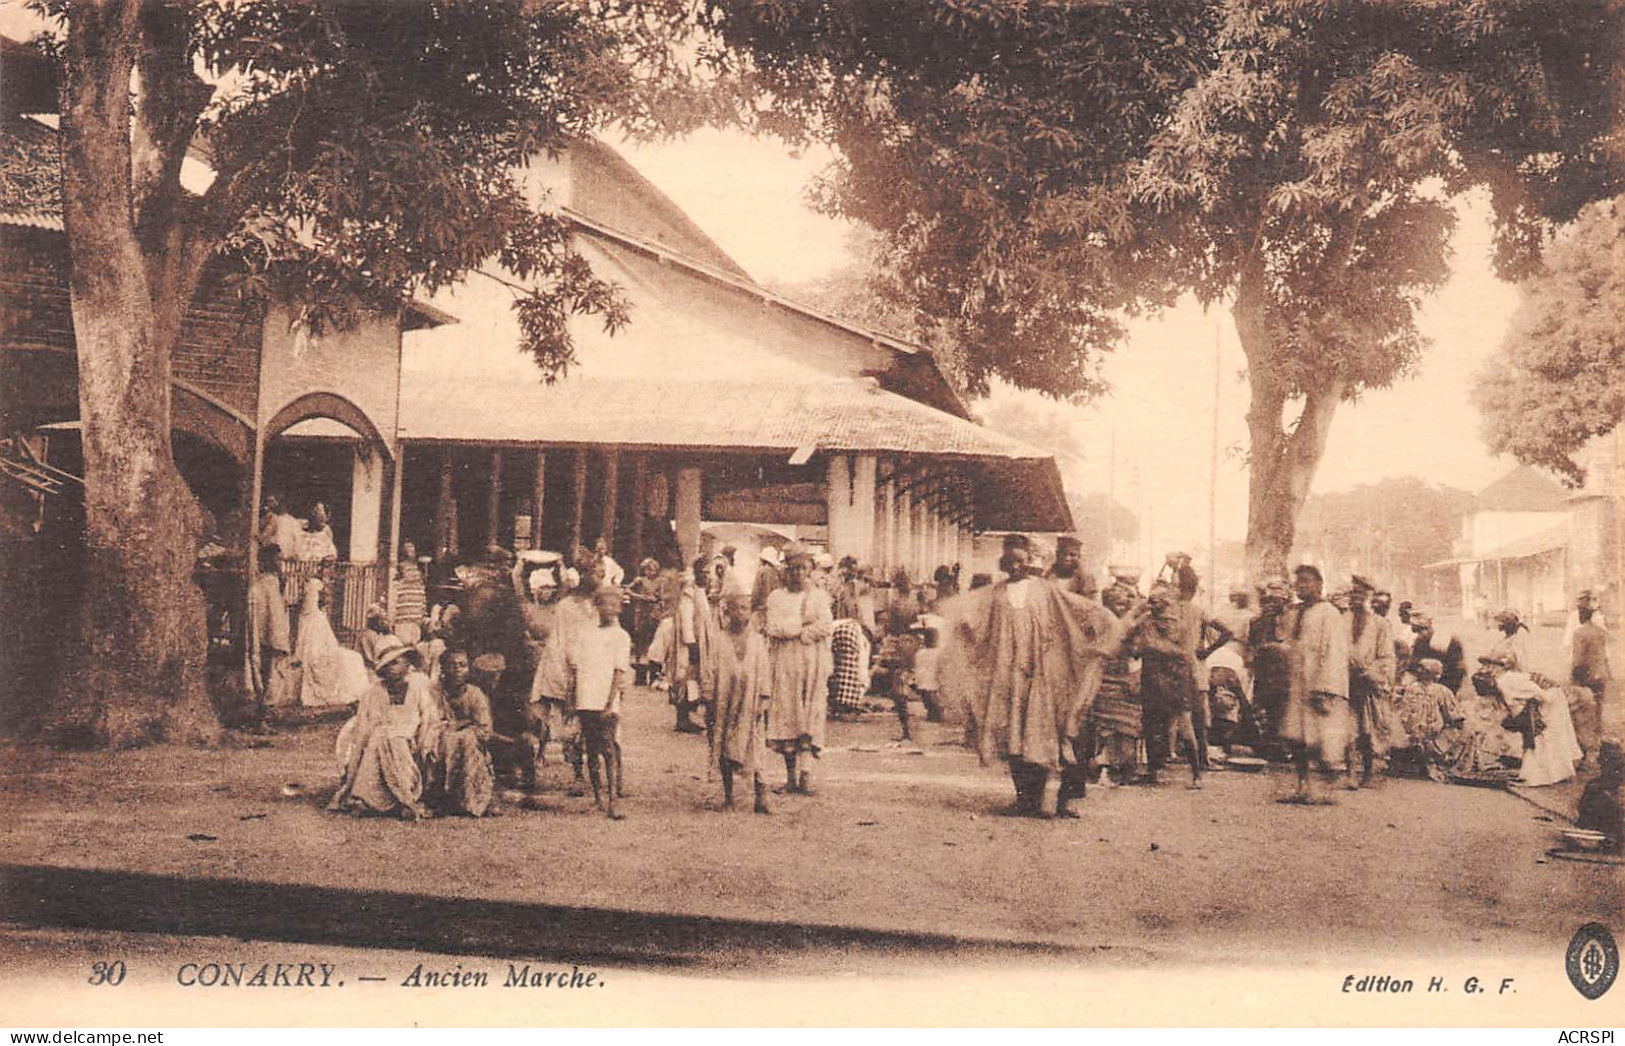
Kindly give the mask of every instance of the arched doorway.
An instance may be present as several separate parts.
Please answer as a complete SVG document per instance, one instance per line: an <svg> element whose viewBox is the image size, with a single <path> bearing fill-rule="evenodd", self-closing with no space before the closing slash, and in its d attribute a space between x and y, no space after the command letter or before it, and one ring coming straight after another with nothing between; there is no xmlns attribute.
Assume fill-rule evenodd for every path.
<svg viewBox="0 0 1625 1046"><path fill-rule="evenodd" d="M299 615L322 609L341 643L357 645L371 603L387 601L391 537L392 488L398 463L390 445L364 411L345 398L330 392L309 393L281 408L266 425L261 440L257 489L262 512L272 497L302 524L301 539L295 549L285 550L281 567L297 633ZM321 578L323 606L304 606L307 580ZM326 511L330 535L323 535L315 520L318 505ZM259 540L267 540L263 518Z"/></svg>

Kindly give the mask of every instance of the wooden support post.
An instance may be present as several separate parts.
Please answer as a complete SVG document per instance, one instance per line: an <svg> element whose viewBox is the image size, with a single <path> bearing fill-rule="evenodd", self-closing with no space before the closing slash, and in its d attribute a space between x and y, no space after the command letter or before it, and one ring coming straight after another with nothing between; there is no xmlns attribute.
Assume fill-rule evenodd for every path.
<svg viewBox="0 0 1625 1046"><path fill-rule="evenodd" d="M447 444L441 448L439 464L439 484L436 513L436 532L434 556L438 563L454 554L454 521L455 503L453 494L452 471L453 448Z"/></svg>
<svg viewBox="0 0 1625 1046"><path fill-rule="evenodd" d="M847 554L852 544L850 530L852 489L847 457L843 454L833 453L828 456L826 487L826 516L827 548L830 554L837 557Z"/></svg>
<svg viewBox="0 0 1625 1046"><path fill-rule="evenodd" d="M648 460L646 454L638 453L633 459L634 483L631 542L631 562L628 567L635 573L643 558L644 534L645 520L647 513Z"/></svg>
<svg viewBox="0 0 1625 1046"><path fill-rule="evenodd" d="M698 553L701 523L702 484L701 471L698 467L687 466L678 468L676 490L676 536L685 567L691 563Z"/></svg>
<svg viewBox="0 0 1625 1046"><path fill-rule="evenodd" d="M546 449L538 445L536 455L533 489L533 500L530 529L531 548L536 549L544 548L544 530L543 526L546 482L547 454Z"/></svg>
<svg viewBox="0 0 1625 1046"><path fill-rule="evenodd" d="M575 450L573 460L573 486L571 534L570 549L566 552L567 557L573 557L575 550L583 544L583 516L586 491L587 469L587 452L584 448Z"/></svg>
<svg viewBox="0 0 1625 1046"><path fill-rule="evenodd" d="M852 546L848 553L856 557L860 563L869 564L873 562L875 549L875 492L877 465L875 455L863 454L853 457L851 471L851 524Z"/></svg>
<svg viewBox="0 0 1625 1046"><path fill-rule="evenodd" d="M490 456L490 474L488 487L487 518L485 534L485 543L487 547L500 544L503 452L499 447L492 450Z"/></svg>
<svg viewBox="0 0 1625 1046"><path fill-rule="evenodd" d="M385 558L387 605L392 615L396 604L396 563L400 557L402 497L405 447L397 441L393 449L391 463L389 544Z"/></svg>
<svg viewBox="0 0 1625 1046"><path fill-rule="evenodd" d="M911 495L909 491L903 490L896 493L894 502L895 512L895 550L892 571L903 570L909 575L911 581L917 580L913 546L914 524L914 515Z"/></svg>
<svg viewBox="0 0 1625 1046"><path fill-rule="evenodd" d="M612 559L616 554L616 515L618 496L619 470L619 452L616 448L604 451L603 506L601 534Z"/></svg>

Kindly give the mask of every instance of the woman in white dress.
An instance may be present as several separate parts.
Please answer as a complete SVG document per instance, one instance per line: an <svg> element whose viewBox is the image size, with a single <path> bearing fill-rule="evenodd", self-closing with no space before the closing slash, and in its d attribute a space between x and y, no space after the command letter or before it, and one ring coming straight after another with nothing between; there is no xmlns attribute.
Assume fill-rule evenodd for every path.
<svg viewBox="0 0 1625 1046"><path fill-rule="evenodd" d="M1524 738L1521 767L1517 783L1528 786L1545 786L1569 780L1575 777L1575 764L1584 756L1577 741L1564 692L1561 688L1541 689L1527 673L1491 664L1496 686L1512 720L1518 723Z"/></svg>
<svg viewBox="0 0 1625 1046"><path fill-rule="evenodd" d="M345 648L339 644L322 605L325 585L319 578L311 578L306 583L303 592L295 657L300 672L300 700L303 705L313 707L330 707L355 703L371 685L372 679L360 653Z"/></svg>

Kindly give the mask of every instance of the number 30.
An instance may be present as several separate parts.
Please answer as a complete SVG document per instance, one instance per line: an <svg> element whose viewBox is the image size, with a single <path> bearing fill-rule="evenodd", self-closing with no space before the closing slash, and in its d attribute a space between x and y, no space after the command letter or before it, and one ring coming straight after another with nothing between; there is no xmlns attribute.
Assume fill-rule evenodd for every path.
<svg viewBox="0 0 1625 1046"><path fill-rule="evenodd" d="M88 983L94 986L116 986L122 983L127 973L125 962L119 961L93 963Z"/></svg>

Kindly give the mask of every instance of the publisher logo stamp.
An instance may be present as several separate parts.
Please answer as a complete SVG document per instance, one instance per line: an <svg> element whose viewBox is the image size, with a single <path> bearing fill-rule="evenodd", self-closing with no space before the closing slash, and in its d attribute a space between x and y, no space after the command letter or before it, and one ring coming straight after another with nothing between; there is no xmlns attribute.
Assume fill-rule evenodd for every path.
<svg viewBox="0 0 1625 1046"><path fill-rule="evenodd" d="M1597 923L1590 923L1581 927L1572 938L1566 953L1566 968L1568 976L1575 989L1583 996L1592 1000L1598 999L1611 988L1619 973L1620 957L1615 940L1607 928Z"/></svg>

